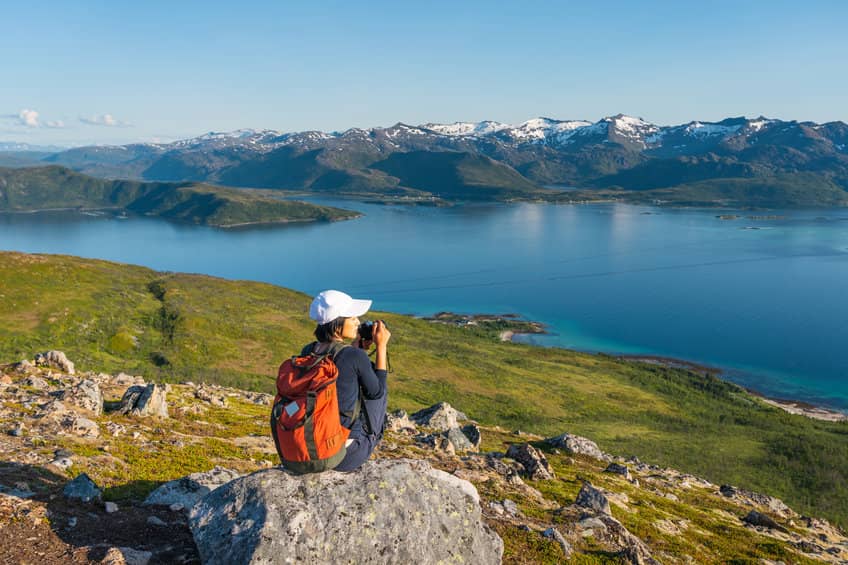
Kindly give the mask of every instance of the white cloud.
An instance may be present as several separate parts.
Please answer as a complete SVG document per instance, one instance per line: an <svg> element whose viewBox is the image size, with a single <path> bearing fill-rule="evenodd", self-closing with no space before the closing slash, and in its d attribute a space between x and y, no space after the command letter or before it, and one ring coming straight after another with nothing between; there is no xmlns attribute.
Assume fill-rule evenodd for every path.
<svg viewBox="0 0 848 565"><path fill-rule="evenodd" d="M129 127L130 124L119 120L110 114L104 114L100 115L96 115L91 117L81 117L80 120L84 124L96 126L115 127Z"/></svg>
<svg viewBox="0 0 848 565"><path fill-rule="evenodd" d="M56 129L63 128L65 127L65 123L63 121L59 120L54 120L56 121L50 121L44 122L44 124L47 128L51 128Z"/></svg>
<svg viewBox="0 0 848 565"><path fill-rule="evenodd" d="M24 109L19 112L18 117L20 124L29 127L34 128L39 127L39 114L36 110Z"/></svg>

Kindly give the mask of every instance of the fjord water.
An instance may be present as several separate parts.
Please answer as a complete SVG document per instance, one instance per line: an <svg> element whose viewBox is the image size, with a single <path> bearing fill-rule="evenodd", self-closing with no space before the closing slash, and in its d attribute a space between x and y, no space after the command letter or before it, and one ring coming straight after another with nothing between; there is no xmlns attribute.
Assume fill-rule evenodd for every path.
<svg viewBox="0 0 848 565"><path fill-rule="evenodd" d="M144 265L160 270L183 271L270 282L312 294L329 287L374 299L376 309L424 315L444 310L468 313L516 313L547 324L552 335L522 337L527 342L587 350L675 357L723 368L728 378L771 396L797 399L848 410L848 210L778 212L786 219L756 219L741 211L737 220L720 220L715 211L658 209L625 205L562 206L535 204L461 206L452 208L386 206L325 200L320 202L361 210L366 216L353 221L234 230L177 225L153 218L120 219L69 214L0 215L0 249L78 255Z"/></svg>

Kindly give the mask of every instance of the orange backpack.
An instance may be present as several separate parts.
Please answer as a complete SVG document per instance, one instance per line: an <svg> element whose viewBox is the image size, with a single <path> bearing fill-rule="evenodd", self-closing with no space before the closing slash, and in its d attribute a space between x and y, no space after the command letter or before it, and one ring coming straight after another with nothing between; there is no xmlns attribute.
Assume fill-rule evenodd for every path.
<svg viewBox="0 0 848 565"><path fill-rule="evenodd" d="M271 414L271 428L276 448L284 467L297 474L315 473L332 469L342 461L346 454L345 443L351 431L341 424L336 384L338 371L333 359L346 345L334 343L326 353L319 355L314 353L304 356L295 356L283 362L279 369L276 385L277 391ZM354 421L358 418L359 406L358 401L353 413L348 415Z"/></svg>

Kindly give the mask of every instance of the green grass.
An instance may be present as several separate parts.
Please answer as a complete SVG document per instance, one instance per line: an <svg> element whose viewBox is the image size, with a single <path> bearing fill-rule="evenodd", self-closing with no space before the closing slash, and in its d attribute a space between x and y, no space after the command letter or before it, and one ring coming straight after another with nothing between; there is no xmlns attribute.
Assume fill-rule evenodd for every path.
<svg viewBox="0 0 848 565"><path fill-rule="evenodd" d="M848 525L848 424L808 420L763 404L733 384L685 371L563 350L502 343L492 335L388 313L378 313L392 327L390 391L390 407L414 410L445 400L482 423L550 435L568 432L591 437L606 451L626 455L700 475L716 483L728 483L780 497L799 511L827 517L844 526ZM310 297L272 285L192 275L159 273L139 267L68 257L3 253L0 274L0 359L9 362L32 357L37 351L63 349L81 370L122 371L168 382L206 381L272 393L277 365L311 339L312 325L306 315ZM262 407L234 404L230 412L209 408L224 428L238 425L225 415L245 411L252 417L237 433L264 433ZM178 425L189 429L212 416L185 417ZM204 465L215 450L207 445Z"/></svg>

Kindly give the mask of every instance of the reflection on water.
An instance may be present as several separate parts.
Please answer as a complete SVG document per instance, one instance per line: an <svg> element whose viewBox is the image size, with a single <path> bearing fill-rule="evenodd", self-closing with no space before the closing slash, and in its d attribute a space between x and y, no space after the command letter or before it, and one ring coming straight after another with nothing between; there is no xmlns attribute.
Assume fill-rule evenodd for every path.
<svg viewBox="0 0 848 565"><path fill-rule="evenodd" d="M784 212L785 220L750 219L741 211L739 220L720 220L714 211L671 210L622 205L573 206L528 204L459 206L451 208L386 206L339 201L315 200L362 211L367 215L353 221L227 230L172 224L158 219L98 217L70 214L0 215L0 249L71 254L145 265L162 270L197 272L232 278L261 280L312 293L335 287L374 299L378 309L425 315L438 311L517 313L548 324L553 335L533 338L543 344L586 349L671 356L738 370L732 378L778 396L799 397L848 408L848 324L848 306L843 289L848 278L848 219L844 211Z"/></svg>

